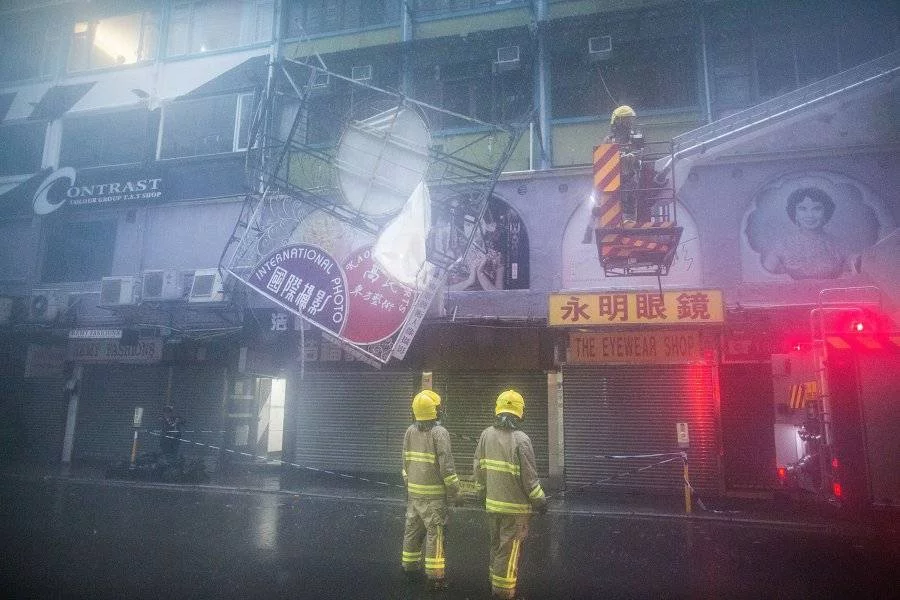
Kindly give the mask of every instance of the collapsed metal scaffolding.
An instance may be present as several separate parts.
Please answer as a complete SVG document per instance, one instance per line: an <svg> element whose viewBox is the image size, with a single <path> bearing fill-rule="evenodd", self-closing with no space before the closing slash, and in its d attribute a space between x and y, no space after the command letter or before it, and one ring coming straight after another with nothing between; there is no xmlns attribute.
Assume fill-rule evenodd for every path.
<svg viewBox="0 0 900 600"><path fill-rule="evenodd" d="M268 84L252 121L246 167L248 190L238 219L221 257L220 268L241 283L322 329L325 335L357 357L376 365L404 356L431 303L449 273L459 268L477 233L496 182L519 142L529 119L516 124L493 124L427 104L397 91L388 91L329 70L317 55L303 60L280 58L270 65ZM254 271L279 249L299 244L323 249L349 269L351 254L361 261L360 247L367 260L389 227L391 237L414 235L417 224L422 226L424 256L412 281L394 282L405 288L403 294L410 302L401 326L382 339L361 341L343 336L339 327L322 327L303 305L269 293L254 278ZM334 122L323 122L314 109L326 98L339 98L342 106ZM330 128L340 132L336 143L315 133ZM386 275L385 268L373 260L377 274ZM400 249L399 261L409 259Z"/></svg>

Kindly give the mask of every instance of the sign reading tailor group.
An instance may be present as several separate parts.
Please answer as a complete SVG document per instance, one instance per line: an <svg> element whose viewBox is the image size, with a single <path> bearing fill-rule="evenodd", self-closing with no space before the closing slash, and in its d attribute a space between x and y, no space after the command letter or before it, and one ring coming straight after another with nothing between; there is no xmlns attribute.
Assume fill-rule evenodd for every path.
<svg viewBox="0 0 900 600"><path fill-rule="evenodd" d="M77 171L71 167L63 167L53 171L47 172L35 190L32 201L33 211L40 216L54 212L63 206L79 207L101 206L130 201L157 201L162 199L164 194L163 178L158 174L147 171L141 168L101 169Z"/></svg>

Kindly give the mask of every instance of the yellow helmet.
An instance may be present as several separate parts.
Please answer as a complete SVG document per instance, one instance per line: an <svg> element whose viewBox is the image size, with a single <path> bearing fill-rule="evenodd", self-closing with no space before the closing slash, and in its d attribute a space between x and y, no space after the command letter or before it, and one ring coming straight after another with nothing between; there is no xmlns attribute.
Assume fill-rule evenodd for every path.
<svg viewBox="0 0 900 600"><path fill-rule="evenodd" d="M512 414L521 419L524 411L524 399L521 394L514 390L508 390L503 392L497 397L495 411L495 416L505 412Z"/></svg>
<svg viewBox="0 0 900 600"><path fill-rule="evenodd" d="M415 395L412 401L412 410L416 421L424 421L437 419L437 408L441 403L440 396L435 392L431 390L424 390Z"/></svg>
<svg viewBox="0 0 900 600"><path fill-rule="evenodd" d="M610 123L612 126L618 118L627 117L636 117L636 113L629 105L623 105L616 108L612 113Z"/></svg>

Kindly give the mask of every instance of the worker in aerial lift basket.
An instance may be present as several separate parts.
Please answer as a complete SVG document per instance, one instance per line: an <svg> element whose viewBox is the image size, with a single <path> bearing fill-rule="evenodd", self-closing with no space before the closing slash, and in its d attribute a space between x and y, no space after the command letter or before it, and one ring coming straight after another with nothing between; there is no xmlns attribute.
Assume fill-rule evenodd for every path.
<svg viewBox="0 0 900 600"><path fill-rule="evenodd" d="M537 475L534 451L529 436L519 429L524 411L524 398L516 390L506 390L498 396L495 406L496 423L482 432L476 448L473 467L476 482L485 488L485 506L488 516L490 539L490 556L489 573L494 598L515 599L522 546L528 532L528 526L533 512L544 514L547 509L547 499Z"/></svg>
<svg viewBox="0 0 900 600"><path fill-rule="evenodd" d="M635 221L637 211L635 191L639 186L641 167L640 153L644 146L644 139L642 134L634 129L636 113L629 105L623 105L616 108L611 114L610 131L603 143L614 143L619 145L620 163L620 186L619 193L624 221Z"/></svg>
<svg viewBox="0 0 900 600"><path fill-rule="evenodd" d="M442 412L440 395L431 390L423 390L415 395L412 401L412 410L415 422L407 428L403 441L403 463L402 474L407 488L408 498L402 554L402 568L409 579L421 577L423 560L428 589L441 590L446 588L445 571L444 534L448 519L448 499L456 502L459 498L459 478L455 471L449 434L439 421Z"/></svg>

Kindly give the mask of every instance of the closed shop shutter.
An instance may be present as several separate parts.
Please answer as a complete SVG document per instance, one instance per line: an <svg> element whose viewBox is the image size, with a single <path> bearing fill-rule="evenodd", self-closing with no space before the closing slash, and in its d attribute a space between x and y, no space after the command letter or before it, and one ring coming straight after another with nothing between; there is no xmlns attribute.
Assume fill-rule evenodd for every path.
<svg viewBox="0 0 900 600"><path fill-rule="evenodd" d="M296 403L295 460L300 466L351 472L372 473L400 473L403 434L411 421L410 402L418 387L419 374L405 372L307 372L297 385L298 391L292 401Z"/></svg>
<svg viewBox="0 0 900 600"><path fill-rule="evenodd" d="M133 420L135 407L144 407L143 428L158 430L158 416L164 401L167 382L167 368L161 365L86 365L83 378L76 423L73 462L105 463L129 459L133 440ZM145 435L140 438L139 451L157 451L158 439Z"/></svg>
<svg viewBox="0 0 900 600"><path fill-rule="evenodd" d="M596 489L676 491L683 489L682 463L675 461L631 474L624 473L659 462L664 459L609 459L602 456L679 452L675 423L684 422L689 426L690 446L687 450L692 485L699 491L719 492L721 479L718 457L717 411L713 368L705 365L605 365L601 366L568 366L563 369L565 476L569 489L602 481Z"/></svg>
<svg viewBox="0 0 900 600"><path fill-rule="evenodd" d="M3 415L3 422L0 426L0 460L12 460L54 464L60 462L68 404L64 391L65 379L60 377L24 378L17 376L2 376L0 381Z"/></svg>
<svg viewBox="0 0 900 600"><path fill-rule="evenodd" d="M522 430L530 436L535 452L538 472L542 477L548 474L548 441L547 380L544 372L461 372L433 373L434 389L441 395L446 411L444 422L450 433L457 470L464 475L471 475L474 452L481 431L494 422L494 408L497 395L508 389L515 389L523 395L526 403Z"/></svg>
<svg viewBox="0 0 900 600"><path fill-rule="evenodd" d="M187 456L192 455L213 459L218 452L208 446L222 447L224 438L223 411L223 400L226 372L224 367L215 365L178 365L173 368L172 373L171 402L177 414L184 419L184 440L197 443L189 444L181 443L181 452ZM159 430L159 407L151 409L149 426Z"/></svg>

